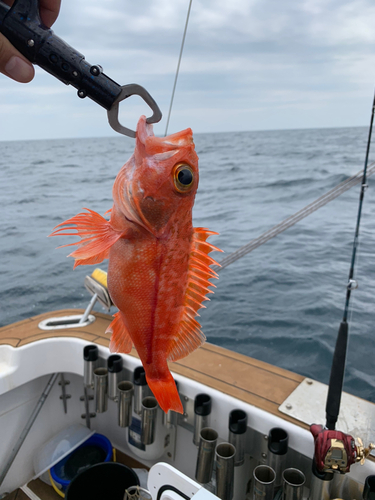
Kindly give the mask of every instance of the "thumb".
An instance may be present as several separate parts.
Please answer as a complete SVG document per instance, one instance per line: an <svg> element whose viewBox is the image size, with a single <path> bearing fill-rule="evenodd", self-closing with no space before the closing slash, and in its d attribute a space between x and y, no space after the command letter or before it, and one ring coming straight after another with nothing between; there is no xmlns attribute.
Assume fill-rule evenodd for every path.
<svg viewBox="0 0 375 500"><path fill-rule="evenodd" d="M18 82L23 83L30 82L34 76L34 69L31 63L20 54L4 36L0 33L0 72Z"/></svg>

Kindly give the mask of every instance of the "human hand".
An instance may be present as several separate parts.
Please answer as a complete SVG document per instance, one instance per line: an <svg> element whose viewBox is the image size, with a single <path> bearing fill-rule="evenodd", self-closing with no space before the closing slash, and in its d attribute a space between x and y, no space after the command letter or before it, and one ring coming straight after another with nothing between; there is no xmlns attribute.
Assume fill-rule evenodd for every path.
<svg viewBox="0 0 375 500"><path fill-rule="evenodd" d="M16 81L23 83L30 82L34 76L34 67L23 55L18 52L8 40L0 32L0 72ZM61 0L39 0L40 10L40 16L42 21L47 27L51 27L58 15L60 8ZM12 0L1 0L5 3L10 6L15 2Z"/></svg>

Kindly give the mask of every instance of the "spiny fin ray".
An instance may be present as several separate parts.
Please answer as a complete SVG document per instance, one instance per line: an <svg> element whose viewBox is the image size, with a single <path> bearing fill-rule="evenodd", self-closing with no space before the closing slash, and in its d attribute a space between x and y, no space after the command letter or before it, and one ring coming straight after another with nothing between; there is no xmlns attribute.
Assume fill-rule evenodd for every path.
<svg viewBox="0 0 375 500"><path fill-rule="evenodd" d="M219 276L208 266L218 263L207 254L214 250L221 251L216 247L206 242L208 237L219 233L212 232L204 228L194 228L189 259L187 286L183 313L175 334L171 339L167 352L167 359L171 361L176 361L185 357L199 347L205 342L206 338L201 330L200 324L195 320L195 316L199 316L198 311L200 308L204 308L203 301L209 300L206 295L214 292L207 287L212 286L209 279Z"/></svg>
<svg viewBox="0 0 375 500"><path fill-rule="evenodd" d="M50 236L57 236L62 234L78 236L82 239L77 242L68 244L62 246L78 246L78 249L68 255L76 259L74 267L79 265L94 264L98 264L108 257L110 248L120 237L125 236L121 232L114 230L109 222L96 212L86 208L88 213L80 213L75 216L56 226Z"/></svg>
<svg viewBox="0 0 375 500"><path fill-rule="evenodd" d="M110 352L119 353L128 353L132 350L133 343L127 329L124 324L120 312L114 313L114 319L107 328L105 333L111 333L111 338L109 346Z"/></svg>

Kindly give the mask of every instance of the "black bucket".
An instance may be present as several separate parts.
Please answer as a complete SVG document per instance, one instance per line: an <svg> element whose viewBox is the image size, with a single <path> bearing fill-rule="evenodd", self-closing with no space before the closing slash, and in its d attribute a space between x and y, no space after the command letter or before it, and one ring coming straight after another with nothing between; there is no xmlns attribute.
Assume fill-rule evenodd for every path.
<svg viewBox="0 0 375 500"><path fill-rule="evenodd" d="M123 500L125 490L131 486L135 486L140 484L137 474L130 468L122 464L111 462L97 464L87 469L75 477L71 482L67 489L65 497L66 500Z"/></svg>

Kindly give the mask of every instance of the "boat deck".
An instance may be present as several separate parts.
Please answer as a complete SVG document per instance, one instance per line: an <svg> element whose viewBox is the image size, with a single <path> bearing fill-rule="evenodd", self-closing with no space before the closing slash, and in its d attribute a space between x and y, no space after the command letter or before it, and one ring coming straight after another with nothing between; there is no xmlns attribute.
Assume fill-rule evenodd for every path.
<svg viewBox="0 0 375 500"><path fill-rule="evenodd" d="M6 496L4 500L34 500L38 499L43 500L61 500L61 496L53 490L52 486L48 485L41 480L37 479L32 481L27 484L27 489L31 491L26 492L19 488L13 492ZM146 468L143 464L129 457L118 450L116 450L116 462L121 463L129 467L134 468Z"/></svg>
<svg viewBox="0 0 375 500"><path fill-rule="evenodd" d="M199 382L280 417L304 428L308 426L280 412L278 408L281 404L297 387L305 377L294 373L214 345L207 343L184 359L171 363L171 368L175 373L194 379ZM104 333L113 317L106 314L95 312L96 321L86 327L64 329L56 331L44 331L38 328L39 322L47 318L81 314L83 310L71 309L56 311L40 315L0 328L0 344L8 344L15 348L44 339L55 337L75 337L107 347L109 343L109 336ZM133 349L130 355L137 356L137 352Z"/></svg>
<svg viewBox="0 0 375 500"><path fill-rule="evenodd" d="M297 387L302 381L304 377L291 372L214 345L207 343L184 359L172 364L171 368L176 373L196 380L212 388L223 392L305 428L309 427L277 410L280 405ZM104 333L113 317L106 314L95 312L96 320L88 326L77 328L62 329L57 331L43 331L37 326L41 321L53 317L57 317L82 314L84 310L66 309L40 315L0 328L0 345L9 345L15 348L44 339L55 337L72 337L78 338L107 347L109 343L109 336ZM25 492L20 489L13 492L5 498L12 500L27 500L31 498L41 498L45 500L55 500L62 498L49 486L38 479L28 484L29 491ZM129 457L123 457L120 452L118 461L129 465ZM137 352L133 349L130 355L137 356Z"/></svg>
<svg viewBox="0 0 375 500"><path fill-rule="evenodd" d="M171 364L172 371L249 404L296 425L304 429L308 429L308 425L284 413L280 412L279 407L304 380L303 376L294 373L214 345L207 343L184 359ZM93 313L97 320L86 326L69 328L50 331L41 330L38 325L42 321L47 319L73 315L81 315L84 310L66 309L40 315L0 328L0 345L8 345L16 348L45 339L58 337L82 339L90 343L95 343L108 348L110 337L104 333L107 327L112 320L112 316L97 312ZM11 493L6 498L10 500L24 500L31 499L56 500L61 497L50 487L37 478L26 486ZM118 451L117 461L130 466L144 466L131 463L132 459ZM133 348L131 355L138 357L136 352Z"/></svg>

